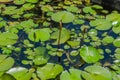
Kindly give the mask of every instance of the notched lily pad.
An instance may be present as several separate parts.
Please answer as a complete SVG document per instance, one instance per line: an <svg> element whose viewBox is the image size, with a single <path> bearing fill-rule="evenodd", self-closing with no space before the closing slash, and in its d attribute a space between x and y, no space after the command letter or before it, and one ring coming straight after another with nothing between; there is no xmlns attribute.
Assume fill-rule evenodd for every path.
<svg viewBox="0 0 120 80"><path fill-rule="evenodd" d="M112 27L112 23L110 21L103 19L97 19L95 20L94 20L90 22L90 25L94 27L98 30L108 30Z"/></svg>
<svg viewBox="0 0 120 80"><path fill-rule="evenodd" d="M71 13L66 11L62 11L60 12L54 13L51 17L53 21L59 22L62 21L62 23L69 23L73 21L74 19L74 15Z"/></svg>
<svg viewBox="0 0 120 80"><path fill-rule="evenodd" d="M85 62L89 63L93 63L97 62L100 58L100 55L97 49L93 47L89 46L84 46L86 47L82 47L80 50L80 55Z"/></svg>
<svg viewBox="0 0 120 80"><path fill-rule="evenodd" d="M69 69L69 72L65 70L65 72L64 70L60 76L60 80L82 80L80 74L81 76L81 71L77 69Z"/></svg>
<svg viewBox="0 0 120 80"><path fill-rule="evenodd" d="M65 28L62 28L60 40L60 44L65 43L70 37L70 31ZM59 30L57 30L51 34L51 39L55 39L57 41L53 42L53 45L58 45L59 37Z"/></svg>
<svg viewBox="0 0 120 80"><path fill-rule="evenodd" d="M89 75L90 75L92 79L90 80L112 80L112 76L111 72L107 69L103 67L96 65L92 65L94 66L89 66L85 68L85 71L87 71Z"/></svg>
<svg viewBox="0 0 120 80"><path fill-rule="evenodd" d="M42 67L38 67L37 70L37 74L40 79L43 80L51 79L56 78L56 76L62 72L63 71L63 67L61 65L57 64L47 63L46 65Z"/></svg>

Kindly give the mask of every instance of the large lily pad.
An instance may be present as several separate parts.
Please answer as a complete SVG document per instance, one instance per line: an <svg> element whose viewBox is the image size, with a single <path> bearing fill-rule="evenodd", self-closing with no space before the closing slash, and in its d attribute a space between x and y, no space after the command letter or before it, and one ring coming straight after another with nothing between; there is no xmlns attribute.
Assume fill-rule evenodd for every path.
<svg viewBox="0 0 120 80"><path fill-rule="evenodd" d="M61 65L57 64L47 63L46 65L42 67L38 67L37 72L37 74L41 80L45 80L54 78L63 71L63 67Z"/></svg>
<svg viewBox="0 0 120 80"><path fill-rule="evenodd" d="M0 45L3 46L12 45L16 43L18 38L18 35L13 33L7 32L2 32L4 33L0 33Z"/></svg>
<svg viewBox="0 0 120 80"><path fill-rule="evenodd" d="M111 22L104 19L97 19L92 21L91 20L90 25L94 27L98 30L108 30L112 27L112 23Z"/></svg>
<svg viewBox="0 0 120 80"><path fill-rule="evenodd" d="M97 49L93 47L89 46L84 46L86 47L82 47L80 50L80 55L85 62L89 63L93 63L97 62L100 58L100 55Z"/></svg>
<svg viewBox="0 0 120 80"><path fill-rule="evenodd" d="M28 71L28 69L21 67L14 67L16 68L12 68L8 71L6 72L11 75L17 80L30 80L30 79L32 75L32 71Z"/></svg>
<svg viewBox="0 0 120 80"><path fill-rule="evenodd" d="M4 73L6 74L3 74L0 78L0 80L17 80L12 76L11 75Z"/></svg>
<svg viewBox="0 0 120 80"><path fill-rule="evenodd" d="M66 28L62 28L60 40L60 43L59 44L65 43L70 37L70 33ZM57 45L59 40L59 30L57 30L51 34L51 39L55 39L56 40L53 44L53 45Z"/></svg>
<svg viewBox="0 0 120 80"><path fill-rule="evenodd" d="M111 72L107 69L103 67L95 65L91 66L89 66L85 68L85 71L87 71L89 75L92 79L90 80L112 80L112 76ZM87 80L89 80L88 78ZM87 77L87 76L86 75L86 77Z"/></svg>
<svg viewBox="0 0 120 80"><path fill-rule="evenodd" d="M41 41L45 41L49 40L50 36L50 30L48 28L44 28L42 29L38 29L34 30L29 33L28 38L32 41L38 42Z"/></svg>
<svg viewBox="0 0 120 80"><path fill-rule="evenodd" d="M73 21L74 19L74 15L71 13L66 11L62 11L60 12L54 13L52 16L52 20L56 21L57 22L63 21L61 22L63 23L68 23Z"/></svg>
<svg viewBox="0 0 120 80"><path fill-rule="evenodd" d="M69 72L65 70L65 72L64 70L60 76L60 80L82 80L80 74L81 76L81 71L77 69L69 69Z"/></svg>
<svg viewBox="0 0 120 80"><path fill-rule="evenodd" d="M6 55L0 55L0 72L2 72L6 71L11 68L14 64L14 59L10 57L9 57Z"/></svg>

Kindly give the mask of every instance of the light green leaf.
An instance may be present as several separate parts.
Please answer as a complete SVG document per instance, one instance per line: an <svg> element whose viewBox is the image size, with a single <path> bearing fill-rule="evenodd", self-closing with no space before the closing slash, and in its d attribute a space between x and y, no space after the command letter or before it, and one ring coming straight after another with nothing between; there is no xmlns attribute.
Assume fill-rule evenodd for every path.
<svg viewBox="0 0 120 80"><path fill-rule="evenodd" d="M80 50L80 55L85 62L89 63L93 63L97 62L100 58L100 55L97 49L93 47L89 46L84 46L86 47L82 47Z"/></svg>
<svg viewBox="0 0 120 80"><path fill-rule="evenodd" d="M80 45L80 41L67 41L68 45L69 45L73 48L81 46Z"/></svg>
<svg viewBox="0 0 120 80"><path fill-rule="evenodd" d="M14 62L13 58L9 57L6 55L0 55L0 72L6 71L11 68L14 64Z"/></svg>
<svg viewBox="0 0 120 80"><path fill-rule="evenodd" d="M13 3L17 5L21 5L25 3L25 0L13 0Z"/></svg>
<svg viewBox="0 0 120 80"><path fill-rule="evenodd" d="M65 72L64 70L60 76L60 80L82 80L80 74L81 76L81 71L77 69L69 69L69 72L65 70Z"/></svg>
<svg viewBox="0 0 120 80"><path fill-rule="evenodd" d="M112 23L104 19L97 19L90 22L91 27L92 26L99 30L108 30L112 27Z"/></svg>
<svg viewBox="0 0 120 80"><path fill-rule="evenodd" d="M58 22L62 21L62 23L69 23L73 21L74 19L74 15L71 13L66 11L62 11L60 12L54 13L52 16L52 20Z"/></svg>
<svg viewBox="0 0 120 80"><path fill-rule="evenodd" d="M57 64L47 63L46 65L42 67L38 67L37 72L37 74L41 80L44 80L56 78L56 76L62 72L63 71L63 67L61 65Z"/></svg>
<svg viewBox="0 0 120 80"><path fill-rule="evenodd" d="M116 47L120 47L120 38L118 38L113 41L113 45Z"/></svg>
<svg viewBox="0 0 120 80"><path fill-rule="evenodd" d="M4 73L6 74L3 74L0 78L0 80L17 80L12 76L11 75Z"/></svg>
<svg viewBox="0 0 120 80"><path fill-rule="evenodd" d="M26 2L32 3L36 3L40 0L26 0Z"/></svg>
<svg viewBox="0 0 120 80"><path fill-rule="evenodd" d="M84 13L96 14L96 11L91 8L93 7L87 7L83 8L83 10Z"/></svg>
<svg viewBox="0 0 120 80"><path fill-rule="evenodd" d="M94 80L112 80L112 76L111 72L107 69L103 67L95 65L91 66L89 66L85 68L85 72L86 71L90 74L93 79ZM106 75L107 75L107 76L106 77Z"/></svg>
<svg viewBox="0 0 120 80"><path fill-rule="evenodd" d="M21 67L14 67L16 68L12 68L8 71L6 72L11 75L17 80L30 80L32 75L32 71L28 71L28 69Z"/></svg>
<svg viewBox="0 0 120 80"><path fill-rule="evenodd" d="M60 40L60 44L65 43L70 37L70 33L66 28L62 28ZM55 39L56 40L53 44L53 45L57 45L59 40L59 30L57 30L51 34L51 39Z"/></svg>

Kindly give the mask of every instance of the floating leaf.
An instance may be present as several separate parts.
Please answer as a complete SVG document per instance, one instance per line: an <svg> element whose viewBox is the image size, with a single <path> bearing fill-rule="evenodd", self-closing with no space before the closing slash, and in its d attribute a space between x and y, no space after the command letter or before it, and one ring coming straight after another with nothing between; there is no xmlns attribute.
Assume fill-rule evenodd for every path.
<svg viewBox="0 0 120 80"><path fill-rule="evenodd" d="M91 27L92 26L99 30L108 30L112 27L112 23L104 19L97 19L90 22Z"/></svg>
<svg viewBox="0 0 120 80"><path fill-rule="evenodd" d="M87 7L83 8L83 10L84 13L96 14L96 11L94 10L90 7Z"/></svg>
<svg viewBox="0 0 120 80"><path fill-rule="evenodd" d="M0 55L0 72L7 71L9 69L13 66L14 62L13 58L9 57L6 55Z"/></svg>
<svg viewBox="0 0 120 80"><path fill-rule="evenodd" d="M47 28L42 28L44 29L39 29L33 30L33 31L29 33L28 38L32 41L38 42L41 41L45 41L49 40L50 36L50 30Z"/></svg>
<svg viewBox="0 0 120 80"><path fill-rule="evenodd" d="M36 3L40 0L26 0L26 2L32 3Z"/></svg>
<svg viewBox="0 0 120 80"><path fill-rule="evenodd" d="M116 22L114 26L113 24L112 30L114 33L119 34L120 32L120 22Z"/></svg>
<svg viewBox="0 0 120 80"><path fill-rule="evenodd" d="M80 74L81 76L81 71L77 69L69 69L69 72L65 70L65 72L64 70L60 76L60 80L82 80Z"/></svg>
<svg viewBox="0 0 120 80"><path fill-rule="evenodd" d="M21 67L14 67L16 68L12 68L8 71L6 72L11 75L17 80L30 80L32 76L32 71L28 71L28 69Z"/></svg>
<svg viewBox="0 0 120 80"><path fill-rule="evenodd" d="M116 47L120 47L120 38L118 38L113 41L113 45Z"/></svg>
<svg viewBox="0 0 120 80"><path fill-rule="evenodd" d="M12 76L11 75L4 73L6 74L3 74L0 78L0 80L17 80Z"/></svg>
<svg viewBox="0 0 120 80"><path fill-rule="evenodd" d="M79 11L78 7L73 6L70 6L66 7L66 10L72 12L78 13Z"/></svg>
<svg viewBox="0 0 120 80"><path fill-rule="evenodd" d="M68 45L69 45L73 48L81 46L80 45L80 41L67 41Z"/></svg>
<svg viewBox="0 0 120 80"><path fill-rule="evenodd" d="M42 11L46 12L53 11L53 10L52 6L48 5L44 5L46 6L42 6L41 9Z"/></svg>
<svg viewBox="0 0 120 80"><path fill-rule="evenodd" d="M0 45L3 46L12 45L16 43L18 38L18 35L17 35L13 33L7 32L2 32L4 33L0 33Z"/></svg>
<svg viewBox="0 0 120 80"><path fill-rule="evenodd" d="M21 5L25 3L25 0L13 0L13 3L17 5Z"/></svg>
<svg viewBox="0 0 120 80"><path fill-rule="evenodd" d="M97 9L103 9L103 7L99 5L93 5L92 8Z"/></svg>
<svg viewBox="0 0 120 80"><path fill-rule="evenodd" d="M46 65L42 67L38 67L37 72L37 74L41 80L44 80L56 78L56 76L62 72L63 71L63 67L61 65L57 64L47 63Z"/></svg>
<svg viewBox="0 0 120 80"><path fill-rule="evenodd" d="M52 20L58 22L62 21L62 23L68 23L73 21L74 19L74 15L71 13L66 11L62 11L60 12L54 13L52 16Z"/></svg>
<svg viewBox="0 0 120 80"><path fill-rule="evenodd" d="M85 62L89 63L93 63L97 62L100 58L100 55L97 49L93 47L89 46L84 46L86 47L82 47L80 50L80 55Z"/></svg>
<svg viewBox="0 0 120 80"><path fill-rule="evenodd" d="M66 28L62 28L60 40L60 44L65 43L70 37L70 33ZM53 44L53 45L57 45L59 40L59 30L57 30L51 34L51 39L56 39L56 40Z"/></svg>
<svg viewBox="0 0 120 80"><path fill-rule="evenodd" d="M107 36L103 38L102 42L106 44L112 43L114 40L115 39L111 36Z"/></svg>
<svg viewBox="0 0 120 80"><path fill-rule="evenodd" d="M103 67L95 65L91 66L89 66L85 68L85 72L86 71L90 74L93 79L94 80L112 80L112 76L111 72L107 69ZM107 75L107 76L106 77L106 75Z"/></svg>
<svg viewBox="0 0 120 80"><path fill-rule="evenodd" d="M0 2L12 2L14 0L0 0Z"/></svg>

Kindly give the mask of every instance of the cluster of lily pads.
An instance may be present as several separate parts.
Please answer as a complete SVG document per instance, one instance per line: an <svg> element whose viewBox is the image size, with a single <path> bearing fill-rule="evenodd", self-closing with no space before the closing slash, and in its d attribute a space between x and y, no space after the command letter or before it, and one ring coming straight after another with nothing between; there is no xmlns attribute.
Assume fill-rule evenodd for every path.
<svg viewBox="0 0 120 80"><path fill-rule="evenodd" d="M0 0L1 4L0 5L0 80L119 80L120 78L120 17L120 13L116 11L108 12L110 11L106 10L101 6L90 3L90 0L32 0Z"/></svg>

